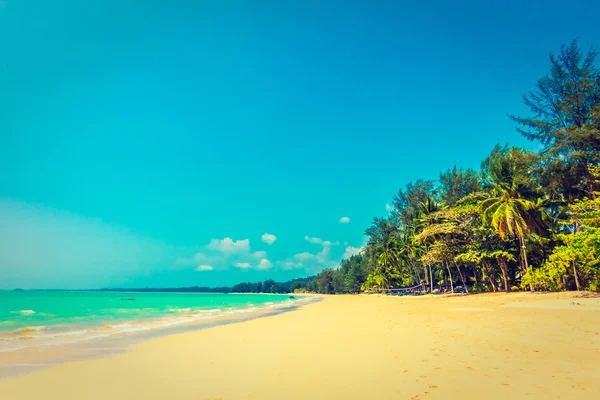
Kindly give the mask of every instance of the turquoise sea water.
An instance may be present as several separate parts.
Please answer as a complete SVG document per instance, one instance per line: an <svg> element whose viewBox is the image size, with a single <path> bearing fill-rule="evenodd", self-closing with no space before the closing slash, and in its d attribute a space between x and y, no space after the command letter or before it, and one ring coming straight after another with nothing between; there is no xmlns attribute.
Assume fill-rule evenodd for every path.
<svg viewBox="0 0 600 400"><path fill-rule="evenodd" d="M42 291L0 291L0 379L69 361L102 357L122 353L135 343L163 335L207 328L217 325L246 321L250 319L282 313L320 299L312 297L290 299L288 295L175 293L99 292ZM18 357L3 359L3 352L25 351L27 362L23 363Z"/></svg>
<svg viewBox="0 0 600 400"><path fill-rule="evenodd" d="M25 328L39 329L58 328L90 327L134 321L157 319L168 321L168 317L179 317L183 315L206 315L230 311L242 311L288 301L290 296L284 295L237 294L171 293L101 292L35 291L0 291L0 331L14 331ZM133 298L136 300L120 300Z"/></svg>

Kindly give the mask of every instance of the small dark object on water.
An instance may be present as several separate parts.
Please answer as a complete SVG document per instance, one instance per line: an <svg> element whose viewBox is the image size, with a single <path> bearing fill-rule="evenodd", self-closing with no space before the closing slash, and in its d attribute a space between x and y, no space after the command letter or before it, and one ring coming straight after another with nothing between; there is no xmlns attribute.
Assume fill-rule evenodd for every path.
<svg viewBox="0 0 600 400"><path fill-rule="evenodd" d="M130 301L131 300L135 300L135 298L122 298L119 300L126 300Z"/></svg>
<svg viewBox="0 0 600 400"><path fill-rule="evenodd" d="M295 299L295 297L293 296L289 296L289 299Z"/></svg>

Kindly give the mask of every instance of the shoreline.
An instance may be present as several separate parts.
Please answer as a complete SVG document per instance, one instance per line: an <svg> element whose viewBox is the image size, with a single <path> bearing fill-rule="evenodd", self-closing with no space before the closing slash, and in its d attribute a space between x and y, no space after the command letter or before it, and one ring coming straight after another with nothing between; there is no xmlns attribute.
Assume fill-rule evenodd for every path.
<svg viewBox="0 0 600 400"><path fill-rule="evenodd" d="M0 332L0 344L4 343L5 347L0 347L2 358L0 362L0 381L12 377L70 362L110 357L126 353L134 345L165 336L196 331L280 314L293 311L306 305L320 301L320 297L303 296L291 302L270 303L260 306L251 305L246 308L223 310L202 310L192 314L172 315L149 319L129 320L119 321L115 323L87 326L81 325L75 330L59 330L48 333L45 326L26 327L12 331Z"/></svg>
<svg viewBox="0 0 600 400"><path fill-rule="evenodd" d="M53 399L165 399L336 399L394 398L416 400L458 398L472 399L539 398L581 399L593 397L600 389L600 383L597 379L597 364L600 360L600 298L576 293L499 293L467 296L433 296L405 297L383 296L323 296L323 300L292 312L194 331L164 336L133 345L127 353L105 358L67 363L21 376L0 380L0 396L16 400L42 397Z"/></svg>

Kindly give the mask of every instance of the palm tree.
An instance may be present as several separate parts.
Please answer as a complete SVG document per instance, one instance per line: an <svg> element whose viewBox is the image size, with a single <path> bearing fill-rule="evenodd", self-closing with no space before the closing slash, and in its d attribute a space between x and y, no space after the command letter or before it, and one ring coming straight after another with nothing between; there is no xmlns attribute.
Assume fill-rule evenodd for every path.
<svg viewBox="0 0 600 400"><path fill-rule="evenodd" d="M528 221L530 218L529 211L534 210L535 204L529 200L512 197L510 193L507 192L497 197L493 197L485 201L481 204L483 216L486 222L491 221L491 225L497 230L500 237L505 240L507 236L516 237L519 242L525 269L529 267L528 262L525 238L530 232L531 225Z"/></svg>
<svg viewBox="0 0 600 400"><path fill-rule="evenodd" d="M398 243L400 250L401 259L409 268L414 275L415 281L413 282L420 284L422 283L419 267L416 261L420 258L421 248L414 240L414 233L413 228L407 231L399 232L397 236ZM428 282L427 274L425 274L426 281Z"/></svg>
<svg viewBox="0 0 600 400"><path fill-rule="evenodd" d="M383 267L384 271L387 271L392 268L399 268L400 262L400 251L397 240L393 236L389 236L387 240L384 245L383 249L378 258L378 262L381 267Z"/></svg>
<svg viewBox="0 0 600 400"><path fill-rule="evenodd" d="M492 186L492 196L481 203L482 217L484 224L490 224L498 233L501 239L505 239L507 236L514 237L519 241L520 249L525 271L529 270L526 245L526 238L531 232L531 228L536 226L533 216L533 210L536 210L536 203L523 197L521 193L522 187L523 174L519 175L516 163L512 162L512 151L508 153L490 161L488 179Z"/></svg>
<svg viewBox="0 0 600 400"><path fill-rule="evenodd" d="M395 232L397 231L397 227L390 220L383 218L374 218L374 219L370 227L365 230L365 235L369 237L365 252L371 261L373 269L376 265L376 262L379 256L384 249L389 237Z"/></svg>

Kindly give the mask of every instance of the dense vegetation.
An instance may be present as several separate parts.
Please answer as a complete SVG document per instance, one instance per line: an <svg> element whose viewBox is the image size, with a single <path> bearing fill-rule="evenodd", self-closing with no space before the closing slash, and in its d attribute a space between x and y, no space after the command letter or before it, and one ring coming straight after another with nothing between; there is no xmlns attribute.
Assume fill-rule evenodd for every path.
<svg viewBox="0 0 600 400"><path fill-rule="evenodd" d="M509 115L524 136L540 145L540 152L535 152L515 147L497 145L483 162L479 171L454 167L441 173L438 181L422 180L409 183L393 197L393 210L388 217L376 218L365 232L369 240L361 253L344 261L338 270L326 269L300 289L325 293L346 293L369 289L374 290L422 284L432 290L434 286L443 283L457 283L475 290L600 290L600 145L600 72L595 63L596 52L592 49L584 54L575 40L568 46L563 46L559 54L550 54L550 73L538 81L535 89L522 97L532 115L523 117Z"/></svg>

